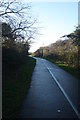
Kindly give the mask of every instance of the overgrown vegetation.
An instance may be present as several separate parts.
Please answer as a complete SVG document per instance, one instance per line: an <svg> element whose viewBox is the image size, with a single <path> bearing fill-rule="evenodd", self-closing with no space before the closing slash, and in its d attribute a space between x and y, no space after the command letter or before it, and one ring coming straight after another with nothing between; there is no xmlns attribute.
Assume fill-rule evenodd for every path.
<svg viewBox="0 0 80 120"><path fill-rule="evenodd" d="M11 63L11 66L8 66L7 62L3 69L3 82L2 86L3 84L2 89L3 87L2 93L2 97L3 101L2 106L3 110L2 111L3 114L2 115L3 118L17 118L19 117L19 113L23 102L27 93L28 89L30 85L31 78L34 67L36 62L35 59L31 58L27 58L27 63L26 61L23 63L16 63L16 67L14 62L14 66L13 67Z"/></svg>

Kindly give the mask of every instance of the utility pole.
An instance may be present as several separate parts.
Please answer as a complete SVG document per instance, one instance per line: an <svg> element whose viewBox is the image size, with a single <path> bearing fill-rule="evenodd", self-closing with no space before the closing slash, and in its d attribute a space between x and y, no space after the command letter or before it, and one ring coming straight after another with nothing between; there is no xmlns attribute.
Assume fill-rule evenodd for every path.
<svg viewBox="0 0 80 120"><path fill-rule="evenodd" d="M42 45L42 57L44 57L44 42Z"/></svg>

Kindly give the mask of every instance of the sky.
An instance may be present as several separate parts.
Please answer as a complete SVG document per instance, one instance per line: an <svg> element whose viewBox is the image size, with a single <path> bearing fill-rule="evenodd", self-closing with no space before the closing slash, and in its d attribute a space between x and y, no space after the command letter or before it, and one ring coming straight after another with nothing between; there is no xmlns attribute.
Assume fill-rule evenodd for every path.
<svg viewBox="0 0 80 120"><path fill-rule="evenodd" d="M19 0L20 2L25 3L26 6L28 2L31 6L31 12L35 19L36 17L38 22L37 26L40 27L41 27L39 31L39 33L42 35L37 35L35 39L35 41L34 39L31 45L31 47L29 51L32 52L36 51L39 47L44 46L50 45L50 44L55 42L61 38L59 37L63 37L62 36L73 32L76 28L77 25L78 27L78 1L76 0L74 0L76 2L72 2L74 1L72 0L69 0L69 2L67 2L63 0L62 1L64 2L59 2L59 0L56 1L58 2L51 2L55 0L37 0L39 2L36 2L36 0L23 0ZM44 2L41 1L46 1Z"/></svg>
<svg viewBox="0 0 80 120"><path fill-rule="evenodd" d="M39 23L39 26L41 26L40 33L43 35L40 35L35 39L33 44L31 45L30 52L32 52L36 51L39 47L44 46L50 45L50 44L55 42L60 39L61 36L68 34L72 32L76 29L76 26L78 26L78 3L76 2L35 2L31 3L32 7L32 11L35 17L36 15Z"/></svg>

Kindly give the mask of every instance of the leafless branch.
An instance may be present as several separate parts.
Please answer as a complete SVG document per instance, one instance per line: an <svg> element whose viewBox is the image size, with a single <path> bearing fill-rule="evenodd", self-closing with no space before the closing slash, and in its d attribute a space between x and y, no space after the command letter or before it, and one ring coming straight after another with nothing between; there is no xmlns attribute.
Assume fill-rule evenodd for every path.
<svg viewBox="0 0 80 120"><path fill-rule="evenodd" d="M27 6L23 5L19 5L19 3L14 0L12 2L11 0L7 2L6 2L3 0L4 1L0 2L0 8L2 8L2 12L0 13L0 17L4 19L7 23L9 23L12 29L11 34L14 34L15 35L15 39L18 38L22 38L22 39L26 38L28 42L30 39L34 39L36 34L38 33L37 30L38 27L35 27L35 25L37 22L37 20L32 18L31 16L27 14L27 12L26 13L26 17L25 15L25 11L28 11L30 8L30 7L28 4Z"/></svg>

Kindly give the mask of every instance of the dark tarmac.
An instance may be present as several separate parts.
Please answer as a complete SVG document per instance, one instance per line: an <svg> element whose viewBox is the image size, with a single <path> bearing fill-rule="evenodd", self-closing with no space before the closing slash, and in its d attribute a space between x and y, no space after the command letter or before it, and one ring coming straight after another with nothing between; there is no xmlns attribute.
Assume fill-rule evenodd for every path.
<svg viewBox="0 0 80 120"><path fill-rule="evenodd" d="M60 68L48 61L44 59L38 58L36 58L36 65L33 73L32 78L31 84L27 95L22 107L20 115L21 118L80 118L80 115L78 111L78 80L71 75L66 72Z"/></svg>

